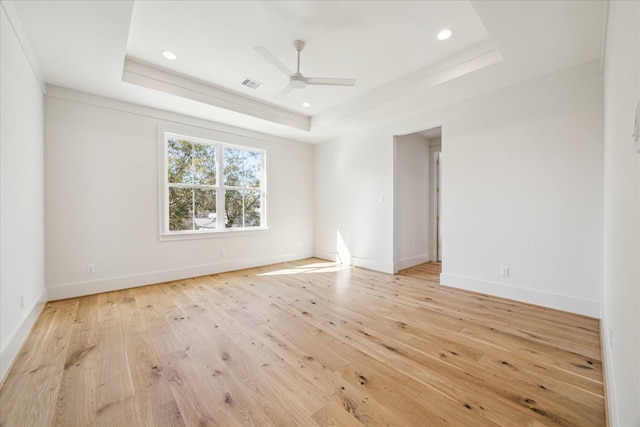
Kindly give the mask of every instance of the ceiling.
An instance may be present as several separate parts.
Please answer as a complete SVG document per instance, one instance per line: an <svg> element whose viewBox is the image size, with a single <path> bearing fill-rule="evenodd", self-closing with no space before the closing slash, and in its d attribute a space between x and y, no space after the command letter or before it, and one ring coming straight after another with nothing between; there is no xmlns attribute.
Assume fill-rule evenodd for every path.
<svg viewBox="0 0 640 427"><path fill-rule="evenodd" d="M598 1L192 1L29 1L3 1L3 6L26 46L49 92L61 87L197 117L309 143L328 140L356 128L408 115L463 98L478 93L602 58L606 3ZM254 50L262 45L290 69L296 70L296 52L292 42L299 39L307 43L301 55L301 71L305 76L356 78L354 87L311 86L293 90L285 97L277 96L288 84L288 77ZM456 30L449 40L437 41L436 33L446 27ZM240 84L246 77L264 84L256 90ZM171 61L160 55L164 49L174 52L178 59Z"/></svg>

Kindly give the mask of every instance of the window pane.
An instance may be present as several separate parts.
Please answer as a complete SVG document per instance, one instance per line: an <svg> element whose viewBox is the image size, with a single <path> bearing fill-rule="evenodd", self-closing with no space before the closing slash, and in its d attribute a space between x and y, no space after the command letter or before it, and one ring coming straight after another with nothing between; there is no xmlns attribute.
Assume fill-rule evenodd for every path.
<svg viewBox="0 0 640 427"><path fill-rule="evenodd" d="M215 191L211 190L184 188L169 188L169 230L174 231L212 229L216 229L216 202Z"/></svg>
<svg viewBox="0 0 640 427"><path fill-rule="evenodd" d="M236 148L224 148L224 171L225 177L224 184L231 187L260 188L262 153L260 152Z"/></svg>
<svg viewBox="0 0 640 427"><path fill-rule="evenodd" d="M261 225L260 196L260 191L252 190L227 190L225 193L225 206L227 218L226 228L257 227Z"/></svg>
<svg viewBox="0 0 640 427"><path fill-rule="evenodd" d="M169 139L167 145L168 182L173 183L190 183L191 148L191 144L186 141L181 141L174 139Z"/></svg>
<svg viewBox="0 0 640 427"><path fill-rule="evenodd" d="M195 228L201 230L212 229L216 229L216 194L215 190L195 189L193 190L195 211Z"/></svg>
<svg viewBox="0 0 640 427"><path fill-rule="evenodd" d="M193 230L193 211L192 194L193 190L188 188L169 188L169 228L171 231L188 230Z"/></svg>
<svg viewBox="0 0 640 427"><path fill-rule="evenodd" d="M262 156L260 152L250 151L245 151L244 186L250 188L260 188Z"/></svg>
<svg viewBox="0 0 640 427"><path fill-rule="evenodd" d="M194 151L192 171L193 171L193 183L201 185L215 185L216 173L216 147L214 146L203 144L194 144L193 147Z"/></svg>
<svg viewBox="0 0 640 427"><path fill-rule="evenodd" d="M260 191L253 190L249 190L244 192L245 204L245 211L244 218L245 222L244 227L259 227L261 224L261 201L260 197L261 193Z"/></svg>
<svg viewBox="0 0 640 427"><path fill-rule="evenodd" d="M167 146L168 182L173 183L208 185L215 185L216 173L216 147L208 144L198 144L187 141L170 138L167 142Z"/></svg>

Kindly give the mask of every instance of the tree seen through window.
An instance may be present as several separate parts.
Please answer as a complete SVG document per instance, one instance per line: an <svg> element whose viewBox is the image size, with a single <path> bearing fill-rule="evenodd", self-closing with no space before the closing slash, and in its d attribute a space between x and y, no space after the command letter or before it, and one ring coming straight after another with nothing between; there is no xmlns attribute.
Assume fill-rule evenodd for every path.
<svg viewBox="0 0 640 427"><path fill-rule="evenodd" d="M170 231L205 230L211 231L226 228L262 227L262 199L263 189L262 182L264 158L264 151L239 147L225 146L224 144L193 141L177 137L167 137L168 227ZM218 218L224 218L220 223Z"/></svg>

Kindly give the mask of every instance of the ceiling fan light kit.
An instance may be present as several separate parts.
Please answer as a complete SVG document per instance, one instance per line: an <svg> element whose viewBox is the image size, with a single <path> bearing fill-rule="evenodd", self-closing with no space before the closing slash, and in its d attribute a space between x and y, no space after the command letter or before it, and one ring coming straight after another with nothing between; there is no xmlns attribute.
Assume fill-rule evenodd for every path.
<svg viewBox="0 0 640 427"><path fill-rule="evenodd" d="M305 46L305 42L301 40L296 40L292 43L297 52L297 58L296 73L293 72L263 46L258 46L254 48L261 56L289 77L289 86L284 88L279 96L283 96L289 93L291 88L298 89L304 88L308 85L322 85L345 86L355 86L355 79L343 78L306 77L300 71L300 60L301 52Z"/></svg>

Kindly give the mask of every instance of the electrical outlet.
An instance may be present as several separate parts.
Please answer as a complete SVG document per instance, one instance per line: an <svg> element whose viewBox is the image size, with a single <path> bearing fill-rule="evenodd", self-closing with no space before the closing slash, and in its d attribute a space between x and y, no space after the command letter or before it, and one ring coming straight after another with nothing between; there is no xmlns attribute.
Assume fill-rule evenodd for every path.
<svg viewBox="0 0 640 427"><path fill-rule="evenodd" d="M24 294L21 294L20 297L20 307L21 309L24 308L25 303L25 299Z"/></svg>
<svg viewBox="0 0 640 427"><path fill-rule="evenodd" d="M87 264L86 269L87 274L94 274L96 270L95 264Z"/></svg>
<svg viewBox="0 0 640 427"><path fill-rule="evenodd" d="M500 275L503 277L508 277L509 275L509 267L505 266L502 266L500 269Z"/></svg>
<svg viewBox="0 0 640 427"><path fill-rule="evenodd" d="M224 250L220 250L220 257L223 258L227 255L226 254Z"/></svg>

